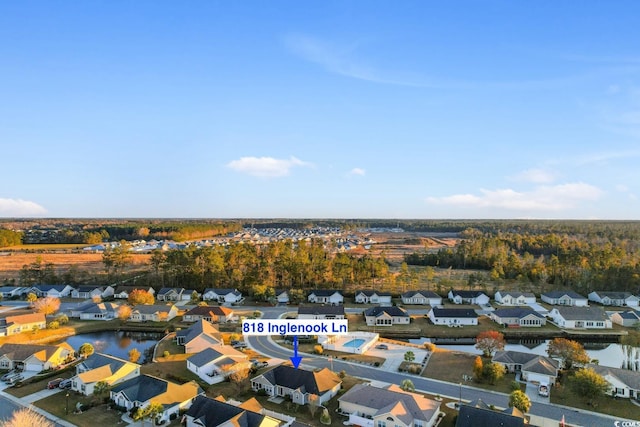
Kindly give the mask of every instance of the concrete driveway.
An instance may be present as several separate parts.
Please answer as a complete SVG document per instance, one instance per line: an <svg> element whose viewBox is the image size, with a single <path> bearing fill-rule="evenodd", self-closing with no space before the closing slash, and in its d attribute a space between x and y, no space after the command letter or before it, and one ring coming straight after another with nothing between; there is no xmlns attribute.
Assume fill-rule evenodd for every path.
<svg viewBox="0 0 640 427"><path fill-rule="evenodd" d="M527 383L526 390L525 392L531 401L532 402L544 403L549 404L550 402L550 396L545 397L538 394L538 388L537 384ZM550 393L552 388L553 387L549 387Z"/></svg>
<svg viewBox="0 0 640 427"><path fill-rule="evenodd" d="M66 390L61 389L56 387L57 388L49 389L45 388L39 391L32 394L26 396L21 399L27 403L33 403L37 401L48 397L52 395Z"/></svg>

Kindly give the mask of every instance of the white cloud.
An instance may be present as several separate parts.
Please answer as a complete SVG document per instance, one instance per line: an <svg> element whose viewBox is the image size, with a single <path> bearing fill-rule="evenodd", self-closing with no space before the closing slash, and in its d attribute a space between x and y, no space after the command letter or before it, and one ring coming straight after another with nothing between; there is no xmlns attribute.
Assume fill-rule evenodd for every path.
<svg viewBox="0 0 640 427"><path fill-rule="evenodd" d="M627 185L621 184L617 184L615 188L616 188L616 191L625 193L630 191Z"/></svg>
<svg viewBox="0 0 640 427"><path fill-rule="evenodd" d="M558 211L573 208L580 202L597 200L603 193L599 188L585 183L570 183L552 186L540 186L531 191L520 192L512 189L480 190L481 195L463 194L441 197L428 197L426 202L434 204L476 208L500 208L512 210Z"/></svg>
<svg viewBox="0 0 640 427"><path fill-rule="evenodd" d="M0 198L0 216L34 216L43 215L47 212L45 208L35 202L19 199Z"/></svg>
<svg viewBox="0 0 640 427"><path fill-rule="evenodd" d="M245 173L254 176L266 178L280 177L289 175L292 168L302 166L310 167L313 164L301 160L293 156L288 159L278 159L271 157L241 157L240 159L229 162L226 166L238 172Z"/></svg>
<svg viewBox="0 0 640 427"><path fill-rule="evenodd" d="M532 168L521 172L511 178L517 181L521 181L534 183L539 184L547 184L553 182L556 178L555 174L547 170L541 169Z"/></svg>
<svg viewBox="0 0 640 427"><path fill-rule="evenodd" d="M349 175L365 176L366 174L366 173L365 169L360 168L356 167L357 168L353 168L349 173Z"/></svg>

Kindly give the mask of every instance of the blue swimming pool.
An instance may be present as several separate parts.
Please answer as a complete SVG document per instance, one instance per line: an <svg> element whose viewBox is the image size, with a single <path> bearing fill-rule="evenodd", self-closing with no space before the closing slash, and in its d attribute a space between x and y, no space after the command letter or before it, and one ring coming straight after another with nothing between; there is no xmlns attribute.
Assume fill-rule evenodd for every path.
<svg viewBox="0 0 640 427"><path fill-rule="evenodd" d="M358 339L353 339L347 342L343 345L344 347L357 348L361 346L361 345L365 343L365 341L364 339L356 338Z"/></svg>

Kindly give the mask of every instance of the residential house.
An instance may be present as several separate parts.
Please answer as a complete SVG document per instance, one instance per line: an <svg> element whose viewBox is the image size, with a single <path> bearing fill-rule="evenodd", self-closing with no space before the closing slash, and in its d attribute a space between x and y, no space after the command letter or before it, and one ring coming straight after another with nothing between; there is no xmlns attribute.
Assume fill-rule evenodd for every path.
<svg viewBox="0 0 640 427"><path fill-rule="evenodd" d="M185 288L174 288L162 287L158 292L156 296L156 300L161 301L181 301L184 293L185 293ZM190 298L190 294L189 296L188 300Z"/></svg>
<svg viewBox="0 0 640 427"><path fill-rule="evenodd" d="M340 389L342 382L336 374L327 368L317 371L311 371L286 365L280 365L250 380L253 391L265 390L268 396L289 396L293 403L303 405L308 403L310 395L316 395L318 398L317 403L323 404L336 395Z"/></svg>
<svg viewBox="0 0 640 427"><path fill-rule="evenodd" d="M133 322L167 322L175 318L178 313L178 308L173 304L164 305L160 304L156 304L152 305L137 305L133 307L129 320Z"/></svg>
<svg viewBox="0 0 640 427"><path fill-rule="evenodd" d="M183 330L178 330L176 333L177 344L185 346L185 353L197 353L206 348L222 343L222 337L218 329L213 324L201 319L188 328Z"/></svg>
<svg viewBox="0 0 640 427"><path fill-rule="evenodd" d="M390 326L398 324L410 324L410 317L407 311L402 308L395 306L376 306L365 310L364 314L367 326Z"/></svg>
<svg viewBox="0 0 640 427"><path fill-rule="evenodd" d="M298 306L298 319L345 319L345 313L343 305L325 305L321 306Z"/></svg>
<svg viewBox="0 0 640 427"><path fill-rule="evenodd" d="M349 414L349 423L353 425L374 427L381 426L416 427L431 427L437 425L440 403L434 400L426 398L422 395L405 391L396 385L391 385L385 388L375 387L367 383L362 383L356 385L338 399L340 413Z"/></svg>
<svg viewBox="0 0 640 427"><path fill-rule="evenodd" d="M371 304L390 305L392 304L392 295L387 292L381 292L373 290L361 290L355 292L355 303Z"/></svg>
<svg viewBox="0 0 640 427"><path fill-rule="evenodd" d="M288 291L286 290L281 289L275 291L275 295L276 301L279 304L289 304L290 300Z"/></svg>
<svg viewBox="0 0 640 427"><path fill-rule="evenodd" d="M588 300L607 306L621 306L639 307L640 298L628 292L618 292L598 291L594 291L588 294Z"/></svg>
<svg viewBox="0 0 640 427"><path fill-rule="evenodd" d="M640 314L634 310L627 310L625 311L617 312L613 313L610 317L612 323L618 324L625 327L634 327L640 324Z"/></svg>
<svg viewBox="0 0 640 427"><path fill-rule="evenodd" d="M592 369L603 377L610 385L610 394L615 397L630 398L640 400L640 371L635 371L627 369L615 368L599 365L588 365L587 367Z"/></svg>
<svg viewBox="0 0 640 427"><path fill-rule="evenodd" d="M61 298L70 296L74 288L69 285L48 285L42 284L33 286L25 293L33 293L40 297L52 297Z"/></svg>
<svg viewBox="0 0 640 427"><path fill-rule="evenodd" d="M529 292L507 291L497 291L494 296L496 303L506 306L521 306L528 305L536 303L536 298L534 294Z"/></svg>
<svg viewBox="0 0 640 427"><path fill-rule="evenodd" d="M55 345L23 344L15 344L7 343L0 346L0 369L16 369L33 372L38 372L55 368L72 360L75 352L73 348L66 343Z"/></svg>
<svg viewBox="0 0 640 427"><path fill-rule="evenodd" d="M112 387L125 381L140 375L140 365L106 354L94 353L88 357L76 366L76 374L72 379L71 389L88 396L93 394L95 385L99 382L105 382Z"/></svg>
<svg viewBox="0 0 640 427"><path fill-rule="evenodd" d="M485 305L489 305L490 298L486 294L481 291L475 291L455 290L451 289L448 294L448 298L452 303L457 304L466 304Z"/></svg>
<svg viewBox="0 0 640 427"><path fill-rule="evenodd" d="M129 295L135 290L140 290L145 291L155 296L155 290L151 287L126 286L118 286L114 292L114 298L119 299L128 299Z"/></svg>
<svg viewBox="0 0 640 427"><path fill-rule="evenodd" d="M487 405L480 401L480 403L473 402L461 405L456 420L455 427L524 427L528 424L524 415L518 410L512 408L508 408L503 411L497 411L492 409Z"/></svg>
<svg viewBox="0 0 640 427"><path fill-rule="evenodd" d="M601 307L563 306L553 308L549 315L558 327L569 329L608 329L612 328L612 322Z"/></svg>
<svg viewBox="0 0 640 427"><path fill-rule="evenodd" d="M447 309L443 308L433 307L427 315L428 317L434 325L445 325L457 327L467 325L478 325L478 316L474 309L455 308Z"/></svg>
<svg viewBox="0 0 640 427"><path fill-rule="evenodd" d="M112 320L118 317L119 304L108 302L95 303L91 302L90 303L84 304L75 309L71 310L72 317L79 317L82 320L103 320L105 321ZM78 313L78 316L74 315Z"/></svg>
<svg viewBox="0 0 640 427"><path fill-rule="evenodd" d="M208 384L213 384L221 382L228 378L233 373L244 370L251 370L252 364L248 359L247 355L231 347L220 344L216 344L197 353L187 359L187 369L197 375Z"/></svg>
<svg viewBox="0 0 640 427"><path fill-rule="evenodd" d="M284 422L261 413L262 408L256 400L251 398L251 403L247 404L249 401L237 406L225 402L223 397L219 397L214 399L203 396L198 396L193 402L191 406L185 414L186 427L225 427L229 426L254 427L279 427L285 424Z"/></svg>
<svg viewBox="0 0 640 427"><path fill-rule="evenodd" d="M555 383L557 378L560 367L560 363L556 360L551 358L535 354L515 351L497 351L492 360L495 363L499 363L504 366L507 372L514 373L520 373L522 379L530 382L548 384L550 385Z"/></svg>
<svg viewBox="0 0 640 427"><path fill-rule="evenodd" d="M423 305L438 306L442 305L442 297L434 292L425 290L415 290L413 291L407 291L401 295L402 303L404 304Z"/></svg>
<svg viewBox="0 0 640 427"><path fill-rule="evenodd" d="M103 298L112 297L114 294L114 288L111 286L80 286L71 292L71 297L78 299L86 299Z"/></svg>
<svg viewBox="0 0 640 427"><path fill-rule="evenodd" d="M588 299L585 297L573 291L552 291L541 294L541 299L542 301L552 305L573 306L584 307L588 306Z"/></svg>
<svg viewBox="0 0 640 427"><path fill-rule="evenodd" d="M344 303L344 297L340 291L332 290L313 290L308 296L308 302L313 303L325 304L336 305L340 305Z"/></svg>
<svg viewBox="0 0 640 427"><path fill-rule="evenodd" d="M0 319L0 336L5 336L14 335L26 331L31 331L46 328L46 319L44 314L40 313L27 313L29 314L9 315Z"/></svg>
<svg viewBox="0 0 640 427"><path fill-rule="evenodd" d="M196 306L183 314L183 322L195 322L202 319L212 323L225 323L237 320L237 316L235 316L233 310L227 307L219 306Z"/></svg>
<svg viewBox="0 0 640 427"><path fill-rule="evenodd" d="M501 325L505 325L511 327L540 327L546 325L546 317L530 308L520 307L514 307L510 308L504 308L496 310L490 313L489 316L492 320Z"/></svg>
<svg viewBox="0 0 640 427"><path fill-rule="evenodd" d="M29 288L13 286L2 286L0 289L0 294L3 300L17 299L25 294L25 292L28 292Z"/></svg>
<svg viewBox="0 0 640 427"><path fill-rule="evenodd" d="M185 410L189 408L196 397L200 396L204 396L204 392L195 381L191 381L184 384L173 383L163 379L148 375L140 375L115 385L110 391L110 398L118 407L125 408L130 411L135 408L145 408L152 402L162 404L162 411L155 419L155 424L157 425L177 418L181 410Z"/></svg>
<svg viewBox="0 0 640 427"><path fill-rule="evenodd" d="M202 297L204 301L216 301L219 303L227 306L241 303L244 299L242 293L236 289L226 288L208 288L203 292Z"/></svg>

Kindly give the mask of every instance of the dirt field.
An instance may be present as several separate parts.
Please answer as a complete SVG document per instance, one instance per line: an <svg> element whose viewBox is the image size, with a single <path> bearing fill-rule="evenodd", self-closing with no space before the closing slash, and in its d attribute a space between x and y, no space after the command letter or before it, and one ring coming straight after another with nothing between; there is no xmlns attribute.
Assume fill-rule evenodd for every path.
<svg viewBox="0 0 640 427"><path fill-rule="evenodd" d="M372 233L368 236L378 242L371 247L371 253L377 255L384 252L386 257L390 262L400 264L404 259L404 255L419 251L423 251L426 249L434 252L442 248L455 246L459 240L454 233L428 233L405 232L401 233Z"/></svg>
<svg viewBox="0 0 640 427"><path fill-rule="evenodd" d="M39 258L43 264L52 263L57 274L63 274L69 267L74 266L81 270L93 273L104 272L104 265L102 262L102 254L92 253L36 253L14 252L0 252L0 280L18 278L20 270L23 266L36 262ZM149 262L150 255L146 254L135 254L133 257L132 270L138 270Z"/></svg>

